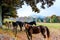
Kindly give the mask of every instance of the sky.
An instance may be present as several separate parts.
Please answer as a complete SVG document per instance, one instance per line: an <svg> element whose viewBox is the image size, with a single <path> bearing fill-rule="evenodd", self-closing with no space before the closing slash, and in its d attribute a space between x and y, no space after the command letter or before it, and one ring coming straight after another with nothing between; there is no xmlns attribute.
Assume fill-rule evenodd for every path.
<svg viewBox="0 0 60 40"><path fill-rule="evenodd" d="M37 6L40 10L40 13L37 13L33 11L32 10L30 6L26 6L28 5L25 3L24 4L21 9L20 7L17 11L17 15L20 17L28 16L32 15L36 15L47 16L55 15L60 16L60 3L59 5L60 1L60 0L57 0L53 3L55 4L50 7L45 9L43 9L40 7L40 3L37 4Z"/></svg>

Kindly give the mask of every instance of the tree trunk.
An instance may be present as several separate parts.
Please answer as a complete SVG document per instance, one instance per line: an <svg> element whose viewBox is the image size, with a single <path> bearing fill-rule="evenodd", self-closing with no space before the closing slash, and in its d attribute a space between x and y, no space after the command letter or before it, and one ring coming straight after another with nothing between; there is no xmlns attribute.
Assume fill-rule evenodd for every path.
<svg viewBox="0 0 60 40"><path fill-rule="evenodd" d="M0 28L2 28L2 7L0 5Z"/></svg>

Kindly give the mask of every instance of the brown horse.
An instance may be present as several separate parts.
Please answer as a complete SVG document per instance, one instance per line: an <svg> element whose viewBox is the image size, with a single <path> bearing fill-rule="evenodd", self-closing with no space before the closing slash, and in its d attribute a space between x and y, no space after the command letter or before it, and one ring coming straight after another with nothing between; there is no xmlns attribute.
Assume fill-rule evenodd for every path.
<svg viewBox="0 0 60 40"><path fill-rule="evenodd" d="M11 22L6 21L5 24L6 27L8 27L8 29L11 28Z"/></svg>
<svg viewBox="0 0 60 40"><path fill-rule="evenodd" d="M45 26L40 25L38 26L32 26L26 23L25 22L25 26L24 24L26 31L26 35L27 33L28 40L32 40L32 34L36 34L41 33L45 39L49 40L50 34L49 29Z"/></svg>

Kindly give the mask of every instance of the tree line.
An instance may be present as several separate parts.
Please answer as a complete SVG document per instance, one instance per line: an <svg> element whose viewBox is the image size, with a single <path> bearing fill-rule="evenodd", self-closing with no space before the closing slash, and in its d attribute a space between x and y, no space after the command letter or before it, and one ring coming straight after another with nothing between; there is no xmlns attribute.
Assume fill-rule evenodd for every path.
<svg viewBox="0 0 60 40"><path fill-rule="evenodd" d="M51 16L45 17L45 19L43 19L43 22L50 23L60 23L60 16L53 15Z"/></svg>

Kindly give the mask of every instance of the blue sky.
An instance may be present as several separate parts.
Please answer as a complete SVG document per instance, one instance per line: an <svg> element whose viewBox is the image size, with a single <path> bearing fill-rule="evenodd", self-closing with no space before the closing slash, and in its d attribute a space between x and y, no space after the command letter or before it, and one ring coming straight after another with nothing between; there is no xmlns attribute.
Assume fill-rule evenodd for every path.
<svg viewBox="0 0 60 40"><path fill-rule="evenodd" d="M40 3L37 4L37 7L40 9L40 13L36 13L32 11L31 7L26 5L26 4L22 6L23 7L17 10L17 15L20 17L28 16L33 15L39 15L46 16L50 16L54 14L58 16L60 16L60 3L59 5L60 1L60 0L56 0L54 4L54 5L49 8L44 9L40 8Z"/></svg>

